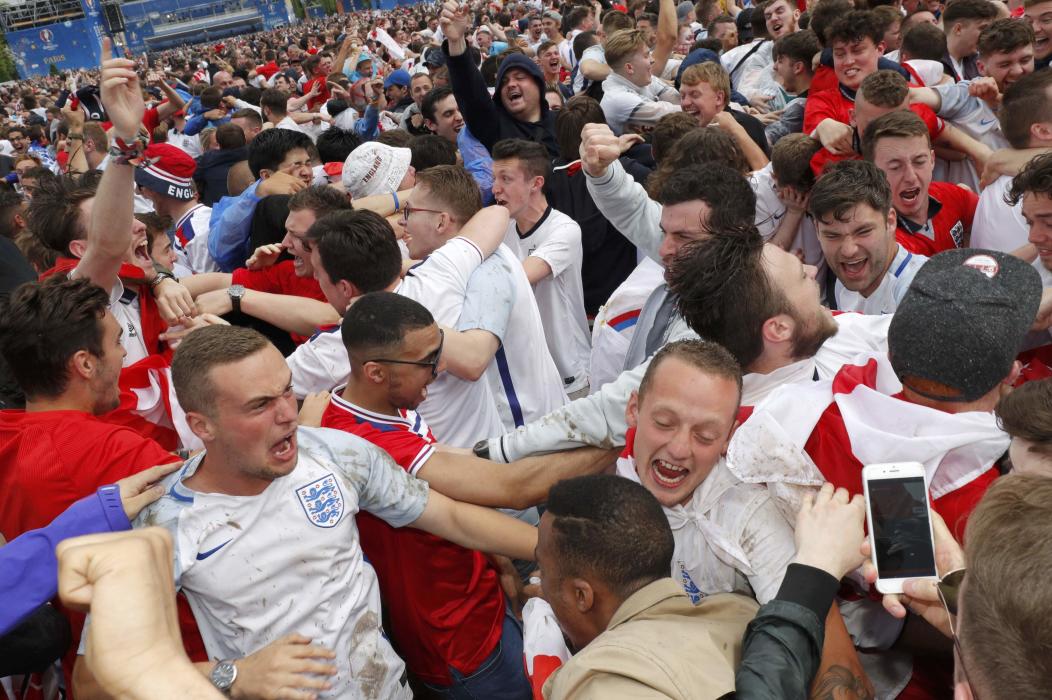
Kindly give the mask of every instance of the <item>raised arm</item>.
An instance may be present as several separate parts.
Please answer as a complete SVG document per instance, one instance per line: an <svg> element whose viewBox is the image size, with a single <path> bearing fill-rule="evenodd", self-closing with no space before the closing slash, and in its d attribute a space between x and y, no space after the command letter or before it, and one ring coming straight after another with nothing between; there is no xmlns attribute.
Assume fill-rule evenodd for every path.
<svg viewBox="0 0 1052 700"><path fill-rule="evenodd" d="M319 328L339 322L340 316L330 304L318 300L300 296L263 292L247 288L241 301L241 309L244 313L269 323L283 330L305 336L309 336ZM196 301L200 313L212 313L220 316L232 312L232 302L226 289L220 289L200 295Z"/></svg>
<svg viewBox="0 0 1052 700"><path fill-rule="evenodd" d="M675 0L660 0L658 18L658 23L656 29L656 43L652 54L653 62L652 70L654 75L662 75L678 37L678 28L676 6Z"/></svg>
<svg viewBox="0 0 1052 700"><path fill-rule="evenodd" d="M134 182L132 165L118 158L111 160L102 177L93 202L91 219L88 228L86 249L75 271L76 276L85 277L108 292L115 285L119 269L132 243ZM135 62L125 58L111 58L103 61L100 84L102 101L113 125L112 135L128 144L134 143L145 109ZM107 36L102 43L103 56L111 56L111 41Z"/></svg>
<svg viewBox="0 0 1052 700"><path fill-rule="evenodd" d="M499 138L499 116L494 102L480 73L467 53L466 35L468 6L453 0L448 0L443 4L440 19L442 32L447 38L445 49L451 85L466 123L475 137L488 148L492 148Z"/></svg>
<svg viewBox="0 0 1052 700"><path fill-rule="evenodd" d="M490 332L482 329L473 329L462 331L443 326L444 338L443 358L446 364L446 370L461 379L468 381L476 381L481 378L500 346L500 339Z"/></svg>
<svg viewBox="0 0 1052 700"><path fill-rule="evenodd" d="M505 207L498 205L494 205L484 208L479 211L463 226L458 235L468 239L482 250L484 256L488 257L493 254L502 243L510 221L510 214Z"/></svg>

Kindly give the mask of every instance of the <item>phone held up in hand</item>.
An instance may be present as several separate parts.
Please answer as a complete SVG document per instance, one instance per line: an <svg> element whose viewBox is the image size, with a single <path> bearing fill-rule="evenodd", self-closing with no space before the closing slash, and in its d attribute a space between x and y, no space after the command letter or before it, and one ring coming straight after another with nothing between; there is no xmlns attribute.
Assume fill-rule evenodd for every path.
<svg viewBox="0 0 1052 700"><path fill-rule="evenodd" d="M927 478L923 466L916 462L866 465L862 472L867 514L867 522L872 544L873 563L877 570L876 589L883 594L901 593L903 582L908 579L937 579L932 524L929 509Z"/></svg>

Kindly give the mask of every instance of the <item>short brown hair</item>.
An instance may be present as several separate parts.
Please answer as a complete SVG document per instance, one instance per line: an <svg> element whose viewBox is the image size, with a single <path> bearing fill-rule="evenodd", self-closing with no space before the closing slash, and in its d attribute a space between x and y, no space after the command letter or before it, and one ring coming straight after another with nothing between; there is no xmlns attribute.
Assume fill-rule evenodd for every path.
<svg viewBox="0 0 1052 700"><path fill-rule="evenodd" d="M1027 22L1009 18L997 19L981 32L978 42L978 51L981 57L987 58L996 53L1009 53L1023 47L1032 45L1034 41L1034 35L1033 31Z"/></svg>
<svg viewBox="0 0 1052 700"><path fill-rule="evenodd" d="M83 123L82 132L85 140L89 140L94 143L96 151L106 153L109 148L109 142L107 133L99 122L91 121Z"/></svg>
<svg viewBox="0 0 1052 700"><path fill-rule="evenodd" d="M1030 451L1046 456L1052 456L1052 377L1041 380L1027 382L1001 398L995 409L999 424L1003 430L1013 437L1019 437L1031 443Z"/></svg>
<svg viewBox="0 0 1052 700"><path fill-rule="evenodd" d="M904 77L894 70L878 70L865 78L860 85L859 91L866 101L875 106L887 108L896 108L902 105L907 99L909 95L909 87Z"/></svg>
<svg viewBox="0 0 1052 700"><path fill-rule="evenodd" d="M604 33L608 36L618 31L634 28L634 22L627 14L618 10L612 10L605 13L600 24Z"/></svg>
<svg viewBox="0 0 1052 700"><path fill-rule="evenodd" d="M546 148L538 142L521 139L504 139L495 143L490 154L494 162L501 160L518 160L525 173L530 177L541 177L548 178L550 169L550 157Z"/></svg>
<svg viewBox="0 0 1052 700"><path fill-rule="evenodd" d="M566 161L578 160L581 141L581 133L585 125L591 123L606 124L605 116L598 101L588 95L580 94L570 98L556 116L555 123L556 139L558 143L560 158Z"/></svg>
<svg viewBox="0 0 1052 700"><path fill-rule="evenodd" d="M892 27L895 22L901 22L904 18L900 11L893 5L882 5L872 8L872 12L881 24L885 33Z"/></svg>
<svg viewBox="0 0 1052 700"><path fill-rule="evenodd" d="M458 165L438 165L416 174L417 185L424 185L433 197L442 203L450 216L462 224L472 218L482 207L481 195L477 184L467 170Z"/></svg>
<svg viewBox="0 0 1052 700"><path fill-rule="evenodd" d="M82 219L81 204L95 196L95 188L90 186L80 186L79 181L55 178L39 183L27 210L27 226L45 246L55 251L61 256L73 257L69 247L72 241L87 238L87 228Z"/></svg>
<svg viewBox="0 0 1052 700"><path fill-rule="evenodd" d="M1046 584L1047 571L1052 567L1052 539L1049 535L1052 518L1052 478L1018 474L1000 478L990 487L969 518L965 539L966 572L960 594L958 619L963 661L972 682L980 681L984 698L993 687L997 698L1027 698L1041 696L1052 680L1052 659L1046 651L1052 646L1052 627L1047 622L1052 606L1052 588Z"/></svg>
<svg viewBox="0 0 1052 700"><path fill-rule="evenodd" d="M930 143L930 133L926 125L921 118L911 111L903 110L886 114L872 121L867 127L863 136L862 143L863 157L869 161L873 162L876 145L883 138L905 138L923 136Z"/></svg>
<svg viewBox="0 0 1052 700"><path fill-rule="evenodd" d="M725 348L717 343L698 339L674 341L666 344L653 356L637 390L640 401L647 392L660 365L668 358L677 358L697 369L709 374L736 382L740 401L742 386L742 373L741 366Z"/></svg>
<svg viewBox="0 0 1052 700"><path fill-rule="evenodd" d="M699 128L697 121L693 116L681 111L676 111L661 117L654 127L651 135L652 157L659 164L672 154L676 143L689 132Z"/></svg>
<svg viewBox="0 0 1052 700"><path fill-rule="evenodd" d="M197 412L209 415L214 406L215 391L210 373L213 368L237 362L258 352L271 345L270 341L256 330L244 327L228 325L213 325L199 329L187 336L179 345L174 355L171 367L172 380L180 406L187 412Z"/></svg>
<svg viewBox="0 0 1052 700"><path fill-rule="evenodd" d="M994 20L999 12L991 0L950 0L945 6L942 15L943 25L946 31L952 30L954 24L965 21Z"/></svg>
<svg viewBox="0 0 1052 700"><path fill-rule="evenodd" d="M731 93L731 83L729 73L717 62L708 61L689 66L683 73L680 79L681 85L693 86L703 82L709 84L714 91L723 92L725 104L729 102Z"/></svg>
<svg viewBox="0 0 1052 700"><path fill-rule="evenodd" d="M940 60L946 50L946 37L943 31L938 27L934 26L927 22L921 22L903 30L903 35L900 55L907 55L909 59Z"/></svg>
<svg viewBox="0 0 1052 700"><path fill-rule="evenodd" d="M1020 149L1028 148L1030 143L1030 133L1032 125L1046 120L1052 109L1052 71L1040 70L1023 76L1009 87L1005 92L1002 100L999 116L1003 134L1013 148Z"/></svg>
<svg viewBox="0 0 1052 700"><path fill-rule="evenodd" d="M327 185L312 185L293 194L288 201L288 211L297 211L307 209L312 210L318 219L328 214L337 211L347 210L352 208L345 195L334 188Z"/></svg>
<svg viewBox="0 0 1052 700"><path fill-rule="evenodd" d="M1005 198L1006 202L1014 206L1020 202L1026 192L1036 193L1052 198L1052 154L1045 153L1031 159L1019 174L1015 176Z"/></svg>
<svg viewBox="0 0 1052 700"><path fill-rule="evenodd" d="M870 161L846 160L834 164L825 171L812 188L809 200L808 211L819 223L834 220L845 222L850 211L858 204L864 204L885 216L890 212L892 197L890 187L885 174Z"/></svg>
<svg viewBox="0 0 1052 700"><path fill-rule="evenodd" d="M709 236L685 247L667 273L670 290L676 295L678 308L690 327L700 336L719 343L729 351L742 367L748 368L763 352L762 326L768 319L781 314L793 314L792 308L782 291L769 280L763 261L764 240L753 225L709 229Z"/></svg>
<svg viewBox="0 0 1052 700"><path fill-rule="evenodd" d="M604 47L606 60L611 69L621 68L630 55L646 47L645 33L641 30L633 29L623 29L615 32L607 38Z"/></svg>
<svg viewBox="0 0 1052 700"><path fill-rule="evenodd" d="M777 141L772 148L771 156L772 172L777 183L783 187L792 187L802 193L809 192L815 183L815 176L810 164L812 158L822 147L820 142L805 134L795 133L786 135Z"/></svg>

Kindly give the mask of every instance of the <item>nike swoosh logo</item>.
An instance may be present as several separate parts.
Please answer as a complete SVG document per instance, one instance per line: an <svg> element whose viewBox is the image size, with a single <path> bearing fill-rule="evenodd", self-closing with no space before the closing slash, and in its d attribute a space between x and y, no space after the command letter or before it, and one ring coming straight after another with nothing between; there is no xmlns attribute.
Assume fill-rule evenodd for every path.
<svg viewBox="0 0 1052 700"><path fill-rule="evenodd" d="M993 119L986 119L980 121L980 126L986 126L995 122L997 120Z"/></svg>
<svg viewBox="0 0 1052 700"><path fill-rule="evenodd" d="M233 540L229 540L214 548L197 554L196 557L197 560L204 560L211 556L228 544Z"/></svg>

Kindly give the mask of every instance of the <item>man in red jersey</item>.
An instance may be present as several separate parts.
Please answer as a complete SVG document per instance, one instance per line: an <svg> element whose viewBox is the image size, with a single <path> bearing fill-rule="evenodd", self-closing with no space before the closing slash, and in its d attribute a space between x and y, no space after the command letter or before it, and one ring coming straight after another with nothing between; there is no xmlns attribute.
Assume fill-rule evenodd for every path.
<svg viewBox="0 0 1052 700"><path fill-rule="evenodd" d="M118 407L120 395L118 381L126 350L121 345L122 326L110 311L108 294L87 278L72 280L59 276L42 283L28 283L14 291L0 315L0 351L13 377L26 396L26 410L0 410L0 533L8 540L48 524L75 502L102 487L152 466L177 461L178 457L131 429L105 422L97 417ZM84 616L70 613L75 650Z"/></svg>
<svg viewBox="0 0 1052 700"><path fill-rule="evenodd" d="M932 181L934 156L927 126L911 111L888 113L870 123L863 134L863 155L885 173L892 191L892 203L897 215L896 239L906 250L930 257L941 251L968 247L978 198L976 194L953 183Z"/></svg>
<svg viewBox="0 0 1052 700"><path fill-rule="evenodd" d="M387 292L364 294L348 310L341 328L352 371L347 386L334 392L321 426L349 431L385 449L405 470L429 482L439 492L480 504L523 508L544 500L550 486L560 479L599 470L613 461L614 451L589 448L551 457L533 458L503 466L465 454L449 452L438 443L424 419L415 412L442 365L443 334L426 308L405 296ZM366 514L356 516L363 549L377 573L393 640L415 678L443 695L470 691L473 696L499 699L532 697L522 664L522 631L505 602L497 572L485 555L415 529L397 530Z"/></svg>

